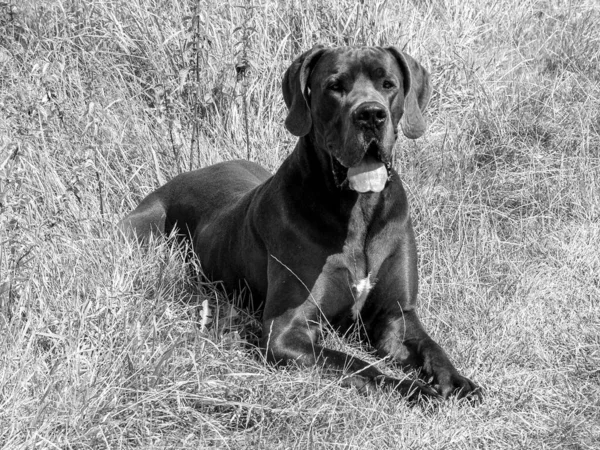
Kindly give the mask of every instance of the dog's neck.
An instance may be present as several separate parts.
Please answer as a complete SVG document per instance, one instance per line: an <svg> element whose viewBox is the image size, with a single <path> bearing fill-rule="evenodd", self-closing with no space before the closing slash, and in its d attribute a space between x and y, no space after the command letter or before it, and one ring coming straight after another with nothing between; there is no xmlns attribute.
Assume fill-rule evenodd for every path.
<svg viewBox="0 0 600 450"><path fill-rule="evenodd" d="M367 227L373 217L378 214L384 217L395 209L398 202L403 202L404 195L397 174L392 175L393 179L383 191L376 193L359 193L345 186L340 187L334 172L334 163L328 152L323 149L315 147L307 136L300 138L294 150L284 162L281 168L275 175L274 183L279 186L277 190L285 197L288 208L303 210L302 214L308 214L314 223L318 223L320 227L328 227L332 225L346 227L351 221L355 228Z"/></svg>
<svg viewBox="0 0 600 450"><path fill-rule="evenodd" d="M332 194L337 194L343 197L349 197L356 200L357 193L352 191L347 188L346 174L347 170L336 161L327 150L318 147L314 142L314 136L309 135L300 138L294 151L294 161L296 168L300 173L302 179Z"/></svg>
<svg viewBox="0 0 600 450"><path fill-rule="evenodd" d="M334 210L343 215L347 215L358 206L361 211L367 216L383 201L387 204L395 197L400 186L399 180L396 175L384 190L378 193L359 193L349 188L346 179L346 169L340 175L340 168L335 168L337 164L326 150L315 146L308 135L300 138L293 152L284 163L287 167L286 173L291 174L286 184L294 196L298 196L297 201L310 205L321 210L325 209L335 214Z"/></svg>

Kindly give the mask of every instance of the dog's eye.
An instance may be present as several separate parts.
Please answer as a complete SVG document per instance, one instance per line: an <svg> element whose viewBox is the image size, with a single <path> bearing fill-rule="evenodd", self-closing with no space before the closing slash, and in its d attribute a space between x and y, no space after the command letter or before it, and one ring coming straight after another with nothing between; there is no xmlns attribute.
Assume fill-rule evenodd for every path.
<svg viewBox="0 0 600 450"><path fill-rule="evenodd" d="M331 91L338 92L342 92L344 91L343 84L339 81L333 81L327 85L327 89Z"/></svg>
<svg viewBox="0 0 600 450"><path fill-rule="evenodd" d="M384 80L383 84L383 88L386 89L391 89L395 88L395 84L391 81L387 80Z"/></svg>

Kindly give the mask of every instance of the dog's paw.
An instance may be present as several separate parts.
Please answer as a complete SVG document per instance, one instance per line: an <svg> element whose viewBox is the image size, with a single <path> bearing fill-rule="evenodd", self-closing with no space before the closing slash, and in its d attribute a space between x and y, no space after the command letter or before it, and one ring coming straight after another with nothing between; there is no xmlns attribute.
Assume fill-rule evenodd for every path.
<svg viewBox="0 0 600 450"><path fill-rule="evenodd" d="M437 376L437 382L434 386L441 396L446 399L452 395L454 395L459 399L466 399L475 403L481 403L483 400L482 388L469 379L461 375L457 371L453 371Z"/></svg>
<svg viewBox="0 0 600 450"><path fill-rule="evenodd" d="M415 402L425 398L433 399L437 399L441 398L440 394L431 386L417 379L408 379L400 380L386 376L378 380L381 386L393 389L394 391L398 392L410 402Z"/></svg>

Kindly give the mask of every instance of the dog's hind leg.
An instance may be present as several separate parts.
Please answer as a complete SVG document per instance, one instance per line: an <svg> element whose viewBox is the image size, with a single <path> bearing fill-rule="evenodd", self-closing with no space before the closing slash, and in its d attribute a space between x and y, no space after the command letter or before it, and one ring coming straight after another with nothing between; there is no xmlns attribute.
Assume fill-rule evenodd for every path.
<svg viewBox="0 0 600 450"><path fill-rule="evenodd" d="M125 235L129 237L135 237L141 242L147 241L152 233L164 233L167 213L165 206L160 198L156 194L151 194L140 203L137 208L120 221L118 225Z"/></svg>

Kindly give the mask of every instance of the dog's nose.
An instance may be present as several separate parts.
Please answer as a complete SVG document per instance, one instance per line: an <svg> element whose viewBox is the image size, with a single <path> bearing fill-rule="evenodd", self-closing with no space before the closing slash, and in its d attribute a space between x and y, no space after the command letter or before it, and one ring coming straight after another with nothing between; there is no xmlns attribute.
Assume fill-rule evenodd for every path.
<svg viewBox="0 0 600 450"><path fill-rule="evenodd" d="M385 122L387 118L387 111L380 103L374 102L365 102L356 109L353 114L354 122L361 127L366 128L372 128L379 129Z"/></svg>

